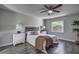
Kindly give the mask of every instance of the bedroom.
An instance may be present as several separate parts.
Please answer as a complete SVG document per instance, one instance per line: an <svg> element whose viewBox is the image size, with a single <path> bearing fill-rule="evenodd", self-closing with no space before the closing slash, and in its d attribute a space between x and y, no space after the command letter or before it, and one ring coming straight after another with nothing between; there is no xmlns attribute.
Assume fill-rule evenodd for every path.
<svg viewBox="0 0 79 59"><path fill-rule="evenodd" d="M79 46L75 44L76 38L76 34L75 34L72 32L73 28L72 24L74 20L79 20L79 5L77 4L62 4L62 6L57 9L57 10L61 11L59 13L53 12L51 13L53 14L48 15L48 12L42 13L40 13L44 7L44 5L42 4L22 4L24 5L18 4L19 5L15 4L2 4L4 5L0 5L0 48L1 46L0 51L0 53L3 54L3 53L6 54L22 54L20 53L25 54L35 54L35 48L28 45L30 44L26 43L26 45L25 43L27 41L28 42L34 46L35 46L35 40L32 38L34 38L29 32L34 31L32 30L37 31L39 32L42 28L44 29L41 33L44 35L54 36L56 41L53 40L53 41L58 44L56 46L54 45L56 47L52 47L48 50L48 54L75 54L79 53L79 48L78 48ZM60 25L61 27L56 30L53 25L55 24L53 23L57 23L58 27ZM25 44L20 44L16 45L19 41L18 38L22 40L19 40L24 42L24 43ZM47 53L44 46L44 50L43 52ZM26 36L28 36L28 35L29 34L30 38ZM27 32L28 32L28 34L26 34ZM35 34L37 34L36 32ZM26 41L24 40L26 39ZM25 31L26 29L26 32Z"/></svg>

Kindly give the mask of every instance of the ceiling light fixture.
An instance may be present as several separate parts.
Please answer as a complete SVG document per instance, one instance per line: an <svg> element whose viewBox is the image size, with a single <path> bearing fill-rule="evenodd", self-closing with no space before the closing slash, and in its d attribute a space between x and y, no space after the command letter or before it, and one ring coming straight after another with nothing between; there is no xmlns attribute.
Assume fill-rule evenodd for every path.
<svg viewBox="0 0 79 59"><path fill-rule="evenodd" d="M50 10L47 12L51 14L52 12L52 10Z"/></svg>

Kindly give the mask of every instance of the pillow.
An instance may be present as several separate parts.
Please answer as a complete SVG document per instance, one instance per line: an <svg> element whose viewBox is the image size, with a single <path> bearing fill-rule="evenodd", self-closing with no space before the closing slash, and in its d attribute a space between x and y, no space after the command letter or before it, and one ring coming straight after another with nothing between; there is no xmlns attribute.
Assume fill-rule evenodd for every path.
<svg viewBox="0 0 79 59"><path fill-rule="evenodd" d="M45 31L41 32L41 34L48 34L46 33L48 32Z"/></svg>
<svg viewBox="0 0 79 59"><path fill-rule="evenodd" d="M27 35L31 35L31 31L29 31L28 30Z"/></svg>
<svg viewBox="0 0 79 59"><path fill-rule="evenodd" d="M40 33L40 31L29 31L28 30L27 35L39 35Z"/></svg>
<svg viewBox="0 0 79 59"><path fill-rule="evenodd" d="M38 35L38 32L37 31L33 31L32 30L31 35Z"/></svg>

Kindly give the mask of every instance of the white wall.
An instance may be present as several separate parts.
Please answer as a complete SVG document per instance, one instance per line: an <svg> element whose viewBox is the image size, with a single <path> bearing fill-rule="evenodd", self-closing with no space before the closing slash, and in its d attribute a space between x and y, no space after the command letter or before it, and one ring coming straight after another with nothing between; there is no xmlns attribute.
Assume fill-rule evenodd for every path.
<svg viewBox="0 0 79 59"><path fill-rule="evenodd" d="M43 24L43 23L42 19L29 16L23 15L20 14L18 17L18 23L22 24L24 26L39 26Z"/></svg>
<svg viewBox="0 0 79 59"><path fill-rule="evenodd" d="M79 20L79 15L73 15L69 16L59 17L58 18L48 19L45 20L46 24L46 29L47 29L49 34L51 34L58 35L56 36L60 39L71 41L74 41L72 42L76 41L76 36L72 31L73 26L71 25L74 20ZM58 20L63 20L64 22L64 33L51 32L51 22L56 21L60 21Z"/></svg>
<svg viewBox="0 0 79 59"><path fill-rule="evenodd" d="M33 25L34 26L38 26L42 25L42 20L40 19L29 16L24 15L7 10L1 9L0 10L0 46L6 46L4 45L12 44L12 35L14 32L16 28L16 24L20 24L24 26L32 26Z"/></svg>

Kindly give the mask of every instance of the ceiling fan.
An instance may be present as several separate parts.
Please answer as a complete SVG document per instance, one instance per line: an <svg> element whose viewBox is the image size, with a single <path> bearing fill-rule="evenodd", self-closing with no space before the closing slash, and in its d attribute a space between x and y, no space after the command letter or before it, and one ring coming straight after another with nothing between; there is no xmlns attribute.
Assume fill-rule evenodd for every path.
<svg viewBox="0 0 79 59"><path fill-rule="evenodd" d="M44 5L44 8L42 9L47 9L40 12L41 13L48 12L48 16L49 15L54 12L60 13L59 12L61 11L57 10L55 10L62 6L62 4L54 5L50 5L52 4L48 5Z"/></svg>

